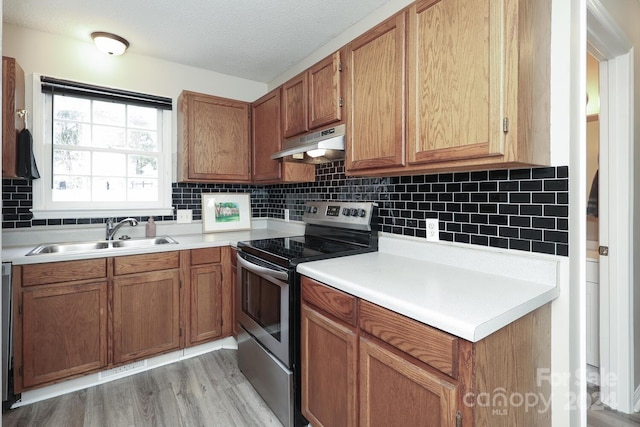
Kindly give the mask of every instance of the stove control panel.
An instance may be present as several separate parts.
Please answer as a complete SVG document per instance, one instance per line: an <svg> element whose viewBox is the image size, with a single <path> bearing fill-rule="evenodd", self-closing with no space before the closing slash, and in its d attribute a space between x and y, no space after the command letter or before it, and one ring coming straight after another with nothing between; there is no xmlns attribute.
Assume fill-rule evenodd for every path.
<svg viewBox="0 0 640 427"><path fill-rule="evenodd" d="M306 203L304 210L304 223L313 224L355 229L371 231L371 227L372 221L377 221L377 204L370 202L354 202L332 201L310 201Z"/></svg>

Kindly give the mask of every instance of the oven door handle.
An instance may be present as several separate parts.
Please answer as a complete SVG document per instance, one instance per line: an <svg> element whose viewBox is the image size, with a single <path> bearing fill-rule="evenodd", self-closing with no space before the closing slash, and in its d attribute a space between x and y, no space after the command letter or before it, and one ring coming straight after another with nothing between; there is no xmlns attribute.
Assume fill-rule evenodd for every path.
<svg viewBox="0 0 640 427"><path fill-rule="evenodd" d="M286 272L270 269L265 267L259 266L248 261L238 255L237 259L241 266L254 273L260 275L273 277L282 281L288 281L288 273Z"/></svg>

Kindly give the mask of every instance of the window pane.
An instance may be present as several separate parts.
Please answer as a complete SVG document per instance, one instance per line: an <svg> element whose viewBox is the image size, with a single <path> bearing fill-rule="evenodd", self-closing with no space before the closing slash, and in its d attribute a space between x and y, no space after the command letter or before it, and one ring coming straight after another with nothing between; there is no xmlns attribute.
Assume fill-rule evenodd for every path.
<svg viewBox="0 0 640 427"><path fill-rule="evenodd" d="M157 136L157 132L153 131L129 130L129 148L140 151L156 152L158 151Z"/></svg>
<svg viewBox="0 0 640 427"><path fill-rule="evenodd" d="M126 164L126 155L121 153L99 152L93 152L93 176L114 177L122 177L126 176L127 165Z"/></svg>
<svg viewBox="0 0 640 427"><path fill-rule="evenodd" d="M91 101L87 99L77 98L68 96L56 95L54 97L54 119L58 119L80 121L89 122L91 115L90 116Z"/></svg>
<svg viewBox="0 0 640 427"><path fill-rule="evenodd" d="M97 126L93 126L93 144L95 147L108 148L125 148L125 129L116 127L106 126Z"/></svg>
<svg viewBox="0 0 640 427"><path fill-rule="evenodd" d="M53 152L53 169L55 175L64 175L68 174L87 175L91 173L90 164L90 153L85 151L79 151L55 149Z"/></svg>
<svg viewBox="0 0 640 427"><path fill-rule="evenodd" d="M157 177L158 175L157 164L158 166L158 161L157 157L151 156L147 156L129 155L129 161L128 176L132 177L136 176L145 177Z"/></svg>
<svg viewBox="0 0 640 427"><path fill-rule="evenodd" d="M77 146L86 146L90 145L91 138L90 127L89 125L75 122L59 121L54 121L53 144Z"/></svg>
<svg viewBox="0 0 640 427"><path fill-rule="evenodd" d="M128 106L127 109L128 127L141 128L143 129L156 130L158 126L158 112L156 109L152 108L136 106Z"/></svg>
<svg viewBox="0 0 640 427"><path fill-rule="evenodd" d="M126 125L125 121L126 107L124 104L119 104L111 102L97 101L93 101L93 122L95 123L111 125L124 127Z"/></svg>
<svg viewBox="0 0 640 427"><path fill-rule="evenodd" d="M78 176L53 175L53 182L52 197L53 201L72 201L76 202L81 201L91 201L91 195L90 178L86 177Z"/></svg>
<svg viewBox="0 0 640 427"><path fill-rule="evenodd" d="M110 201L122 201L126 200L126 190L125 186L126 180L123 178L94 178L93 181L92 191L93 201L99 202Z"/></svg>
<svg viewBox="0 0 640 427"><path fill-rule="evenodd" d="M135 201L152 201L156 200L158 191L158 179L129 179L129 185L128 200Z"/></svg>

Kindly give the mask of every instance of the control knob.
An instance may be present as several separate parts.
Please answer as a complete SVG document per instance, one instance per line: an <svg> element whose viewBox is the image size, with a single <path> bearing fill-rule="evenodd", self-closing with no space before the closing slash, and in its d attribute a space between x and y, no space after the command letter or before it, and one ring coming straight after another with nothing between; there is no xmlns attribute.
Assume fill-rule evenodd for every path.
<svg viewBox="0 0 640 427"><path fill-rule="evenodd" d="M360 217L365 217L366 213L365 209L357 209L357 216Z"/></svg>
<svg viewBox="0 0 640 427"><path fill-rule="evenodd" d="M350 209L345 207L344 209L343 207L342 214L345 216L350 216Z"/></svg>
<svg viewBox="0 0 640 427"><path fill-rule="evenodd" d="M350 216L357 216L358 212L358 209L354 208L351 208L350 211Z"/></svg>

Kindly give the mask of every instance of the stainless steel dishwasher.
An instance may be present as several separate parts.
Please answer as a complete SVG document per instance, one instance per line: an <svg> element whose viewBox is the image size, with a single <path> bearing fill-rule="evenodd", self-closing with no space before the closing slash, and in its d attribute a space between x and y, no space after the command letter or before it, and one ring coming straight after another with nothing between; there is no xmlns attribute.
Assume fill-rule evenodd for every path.
<svg viewBox="0 0 640 427"><path fill-rule="evenodd" d="M11 263L2 263L2 304L1 308L2 340L2 370L1 374L2 380L2 392L3 410L15 402L15 397L13 394L13 387L10 387L10 376L12 372L13 338L12 329L12 286Z"/></svg>

